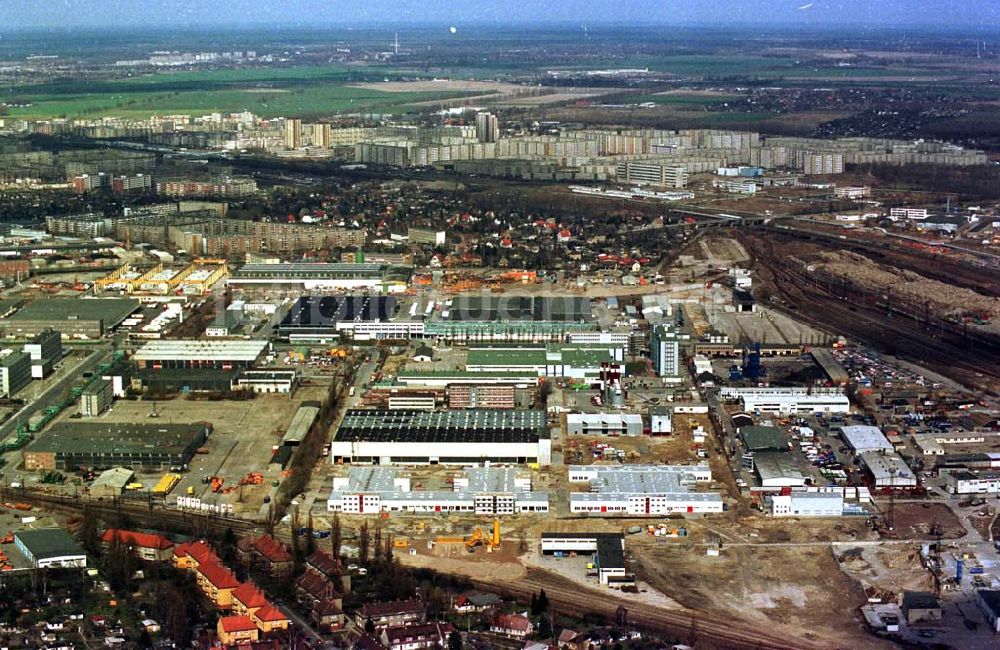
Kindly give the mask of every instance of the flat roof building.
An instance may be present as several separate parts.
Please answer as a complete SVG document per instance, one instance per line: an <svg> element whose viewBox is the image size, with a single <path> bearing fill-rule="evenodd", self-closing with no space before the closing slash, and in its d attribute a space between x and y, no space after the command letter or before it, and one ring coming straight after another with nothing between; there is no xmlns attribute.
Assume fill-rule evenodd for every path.
<svg viewBox="0 0 1000 650"><path fill-rule="evenodd" d="M79 468L105 468L115 466L155 469L184 469L198 448L204 444L212 428L210 423L178 424L118 424L63 422L51 426L23 451L25 469L29 471L72 470Z"/></svg>
<svg viewBox="0 0 1000 650"><path fill-rule="evenodd" d="M903 458L894 452L881 450L883 451L868 451L860 453L861 462L871 477L873 485L876 489L912 488L917 486L917 477L908 466Z"/></svg>
<svg viewBox="0 0 1000 650"><path fill-rule="evenodd" d="M146 344L135 353L132 358L139 368L156 370L175 368L216 368L225 370L235 368L249 368L258 364L269 348L269 343L265 340L154 340Z"/></svg>
<svg viewBox="0 0 1000 650"><path fill-rule="evenodd" d="M32 367L30 355L22 352L12 352L0 359L0 396L10 398L32 382Z"/></svg>
<svg viewBox="0 0 1000 650"><path fill-rule="evenodd" d="M842 490L838 489L836 491L824 492L819 492L800 490L794 490L777 495L770 495L765 498L765 510L774 517L838 517L844 514L844 495Z"/></svg>
<svg viewBox="0 0 1000 650"><path fill-rule="evenodd" d="M464 474L454 477L454 488L450 490L412 490L409 478L400 476L396 469L385 467L352 467L348 476L335 478L333 490L327 502L328 511L362 514L377 514L383 512L464 512L478 514L500 515L522 513L544 513L549 511L548 493L531 492L531 479L514 468L468 468Z"/></svg>
<svg viewBox="0 0 1000 650"><path fill-rule="evenodd" d="M331 443L331 457L333 461L382 464L447 464L476 465L486 462L519 464L536 462L545 466L551 462L551 443L544 411L470 409L461 411L433 412L410 410L348 410Z"/></svg>
<svg viewBox="0 0 1000 650"><path fill-rule="evenodd" d="M413 268L386 264L346 263L288 263L266 264L255 263L245 265L231 274L226 283L233 285L290 286L298 286L305 290L354 291L376 291L388 293L399 293L406 290L412 277Z"/></svg>
<svg viewBox="0 0 1000 650"><path fill-rule="evenodd" d="M100 338L119 325L129 316L140 309L140 303L137 299L105 298L41 298L34 301L0 321L0 325L8 335L23 336L34 336L47 330L56 329L62 332L65 336L81 338Z"/></svg>
<svg viewBox="0 0 1000 650"><path fill-rule="evenodd" d="M599 514L609 516L658 516L668 514L683 514L717 512L723 512L723 502L720 494L696 492L692 490L697 484L711 481L711 471L707 464L684 466L652 465L576 465L568 467L568 478L571 483L590 483L590 492L574 492L570 493L570 513Z"/></svg>
<svg viewBox="0 0 1000 650"><path fill-rule="evenodd" d="M724 387L719 391L723 398L740 400L746 412L777 414L820 413L848 413L850 409L850 401L841 388L810 388L804 387L782 388L758 388Z"/></svg>
<svg viewBox="0 0 1000 650"><path fill-rule="evenodd" d="M541 536L541 551L544 556L559 553L593 553L600 583L606 585L615 577L624 577L627 573L624 553L625 545L624 535L620 533L557 533L543 532Z"/></svg>
<svg viewBox="0 0 1000 650"><path fill-rule="evenodd" d="M892 451L893 447L879 427L864 425L850 425L841 427L841 435L845 442L852 451L857 454L866 452L883 450Z"/></svg>
<svg viewBox="0 0 1000 650"><path fill-rule="evenodd" d="M636 436L642 435L644 427L642 416L638 414L612 413L571 413L566 415L566 433L571 435Z"/></svg>
<svg viewBox="0 0 1000 650"><path fill-rule="evenodd" d="M34 569L86 568L87 557L84 551L67 532L60 528L47 528L41 529L19 531L14 534L14 544L28 560Z"/></svg>
<svg viewBox="0 0 1000 650"><path fill-rule="evenodd" d="M788 436L777 427L769 426L743 426L737 430L747 450L751 452L766 451L773 451L777 452L788 451Z"/></svg>

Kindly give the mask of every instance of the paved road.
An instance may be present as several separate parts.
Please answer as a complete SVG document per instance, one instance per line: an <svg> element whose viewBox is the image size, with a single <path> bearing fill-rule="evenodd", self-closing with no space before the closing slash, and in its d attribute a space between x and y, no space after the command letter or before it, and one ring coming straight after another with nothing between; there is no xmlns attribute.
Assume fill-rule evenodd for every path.
<svg viewBox="0 0 1000 650"><path fill-rule="evenodd" d="M25 423L35 414L50 406L55 405L63 399L66 390L85 372L92 371L111 356L111 343L102 343L91 354L74 368L62 370L63 375L49 386L41 395L8 419L0 428L0 439L4 439L16 432L21 423Z"/></svg>

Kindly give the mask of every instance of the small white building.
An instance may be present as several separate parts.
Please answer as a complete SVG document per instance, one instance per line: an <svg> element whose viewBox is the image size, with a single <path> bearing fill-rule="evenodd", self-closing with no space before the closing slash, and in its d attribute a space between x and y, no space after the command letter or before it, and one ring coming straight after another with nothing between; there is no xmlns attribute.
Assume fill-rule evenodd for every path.
<svg viewBox="0 0 1000 650"><path fill-rule="evenodd" d="M995 494L1000 492L1000 472L972 472L965 470L949 470L941 473L945 479L948 490L954 494Z"/></svg>
<svg viewBox="0 0 1000 650"><path fill-rule="evenodd" d="M818 492L798 490L790 490L778 495L772 495L765 497L765 505L771 515L777 517L838 517L843 515L844 509L844 499L843 490L839 490L828 492Z"/></svg>
<svg viewBox="0 0 1000 650"><path fill-rule="evenodd" d="M567 415L566 428L566 433L570 435L635 436L643 435L643 422L640 414L600 413L571 413Z"/></svg>
<svg viewBox="0 0 1000 650"><path fill-rule="evenodd" d="M667 435L672 433L672 408L665 406L655 406L650 409L650 430L652 435Z"/></svg>

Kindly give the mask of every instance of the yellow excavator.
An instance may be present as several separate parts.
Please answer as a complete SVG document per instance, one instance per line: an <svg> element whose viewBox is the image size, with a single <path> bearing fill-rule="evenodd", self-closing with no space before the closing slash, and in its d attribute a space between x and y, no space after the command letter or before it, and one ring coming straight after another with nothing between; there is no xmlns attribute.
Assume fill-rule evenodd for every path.
<svg viewBox="0 0 1000 650"><path fill-rule="evenodd" d="M469 536L461 537L438 537L433 540L435 544L463 544L469 553L473 553L478 546L485 546L488 552L492 552L499 549L501 544L500 525L499 519L495 518L493 524L491 533L487 534L481 527L476 527Z"/></svg>

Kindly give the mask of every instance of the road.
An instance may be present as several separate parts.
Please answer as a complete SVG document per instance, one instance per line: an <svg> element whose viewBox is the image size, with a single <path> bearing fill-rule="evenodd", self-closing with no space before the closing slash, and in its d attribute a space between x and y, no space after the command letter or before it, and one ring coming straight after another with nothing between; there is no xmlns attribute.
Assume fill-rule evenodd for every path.
<svg viewBox="0 0 1000 650"><path fill-rule="evenodd" d="M0 428L0 440L5 439L16 432L21 423L26 423L32 416L48 407L56 404L62 400L66 391L85 372L90 372L110 357L112 343L108 342L100 345L86 358L74 368L62 368L60 372L62 376L57 379L40 395L9 418Z"/></svg>

